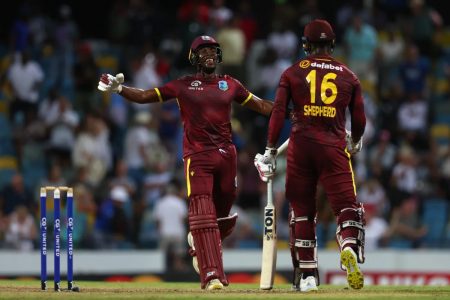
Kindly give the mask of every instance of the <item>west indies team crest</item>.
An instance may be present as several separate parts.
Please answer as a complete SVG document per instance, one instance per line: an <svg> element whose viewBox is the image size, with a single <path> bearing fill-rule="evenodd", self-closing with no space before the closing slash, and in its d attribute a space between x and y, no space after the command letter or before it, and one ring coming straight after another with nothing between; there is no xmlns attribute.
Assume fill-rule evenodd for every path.
<svg viewBox="0 0 450 300"><path fill-rule="evenodd" d="M218 82L218 86L220 90L224 91L228 90L229 87L228 86L227 82L223 80L222 80Z"/></svg>

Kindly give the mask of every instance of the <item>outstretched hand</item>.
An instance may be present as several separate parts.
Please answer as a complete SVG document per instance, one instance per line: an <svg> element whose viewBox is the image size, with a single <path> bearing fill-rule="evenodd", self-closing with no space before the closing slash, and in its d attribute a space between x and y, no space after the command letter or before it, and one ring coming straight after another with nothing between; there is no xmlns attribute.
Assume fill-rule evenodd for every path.
<svg viewBox="0 0 450 300"><path fill-rule="evenodd" d="M98 89L103 92L113 92L120 93L122 89L122 85L121 85L124 81L124 77L123 73L120 73L115 76L114 76L110 74L102 74L99 81L98 85Z"/></svg>

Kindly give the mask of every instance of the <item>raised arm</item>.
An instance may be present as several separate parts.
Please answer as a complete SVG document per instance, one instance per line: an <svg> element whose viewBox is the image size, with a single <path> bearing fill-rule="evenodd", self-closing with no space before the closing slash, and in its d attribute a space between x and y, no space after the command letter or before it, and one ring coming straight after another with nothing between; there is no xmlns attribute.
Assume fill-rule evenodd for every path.
<svg viewBox="0 0 450 300"><path fill-rule="evenodd" d="M122 73L120 73L115 76L108 74L102 74L99 80L98 89L103 92L115 92L119 94L128 100L132 102L143 104L146 103L152 103L161 101L161 96L158 94L156 89L145 90L137 88L125 86L122 84L124 81L124 77Z"/></svg>

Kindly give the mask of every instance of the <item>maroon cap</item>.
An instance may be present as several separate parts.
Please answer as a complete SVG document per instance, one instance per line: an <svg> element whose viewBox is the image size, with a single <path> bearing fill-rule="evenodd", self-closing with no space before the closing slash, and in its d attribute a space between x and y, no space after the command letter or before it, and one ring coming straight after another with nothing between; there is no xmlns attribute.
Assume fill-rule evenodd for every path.
<svg viewBox="0 0 450 300"><path fill-rule="evenodd" d="M304 30L304 37L310 42L322 42L331 41L335 39L335 35L331 26L326 20L318 19L312 21L308 24L307 25Z"/></svg>
<svg viewBox="0 0 450 300"><path fill-rule="evenodd" d="M191 51L195 51L200 47L210 45L218 47L220 47L220 44L213 38L209 36L203 35L204 36L199 36L193 40L192 44L191 45Z"/></svg>

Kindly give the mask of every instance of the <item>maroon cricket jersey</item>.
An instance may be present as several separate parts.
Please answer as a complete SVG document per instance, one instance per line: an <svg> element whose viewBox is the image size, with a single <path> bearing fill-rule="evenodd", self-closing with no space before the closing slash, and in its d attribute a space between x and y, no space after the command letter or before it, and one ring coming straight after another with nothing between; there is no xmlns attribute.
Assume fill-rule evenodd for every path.
<svg viewBox="0 0 450 300"><path fill-rule="evenodd" d="M359 141L364 131L366 121L360 83L354 73L341 63L329 56L312 55L298 61L284 72L281 77L269 125L268 142L276 145L284 122L285 112L291 100L293 105L292 128L291 132L305 137L318 143L345 147L345 113L348 105L351 117L351 130L354 141Z"/></svg>
<svg viewBox="0 0 450 300"><path fill-rule="evenodd" d="M232 145L231 110L233 100L242 105L250 100L252 95L239 81L228 75L217 75L213 78L205 78L199 74L187 76L171 81L159 88L155 88L161 102L176 98L180 109L184 128L183 141L183 157L189 156L193 154L209 150L226 147Z"/></svg>

